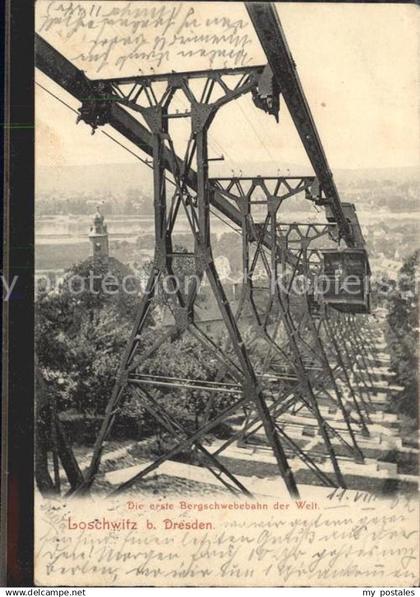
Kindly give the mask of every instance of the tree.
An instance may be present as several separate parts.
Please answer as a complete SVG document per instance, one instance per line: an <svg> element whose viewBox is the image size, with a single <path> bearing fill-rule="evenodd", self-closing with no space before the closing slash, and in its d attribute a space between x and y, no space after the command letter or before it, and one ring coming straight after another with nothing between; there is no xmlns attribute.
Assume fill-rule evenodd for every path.
<svg viewBox="0 0 420 597"><path fill-rule="evenodd" d="M100 261L86 260L74 266L68 271L58 292L40 295L36 305L36 345L40 371L45 391L56 406L58 413L71 412L80 415L94 417L103 413L111 394L120 361L138 309L139 296L121 291L123 279L131 275L128 268L112 258ZM171 310L172 303L161 289L156 298L157 309L149 316L143 333L139 358L143 373L199 380L220 380L220 364L202 344L187 333L176 331L172 335L156 320L156 312ZM213 417L229 401L238 397L196 388L191 391L169 386L155 395L164 408L188 431L192 432L206 420ZM127 390L121 402L122 408L118 415L138 421L150 432L154 431L161 440L159 449L167 448L168 442L178 440L160 428L134 392ZM178 285L185 291L188 286L187 280L195 271L195 260L181 245L173 250L179 254L173 260L173 270L178 279ZM45 422L39 421L41 441L48 433L48 413ZM41 450L40 470L45 472L45 453ZM143 266L145 275L154 264L150 263ZM50 483L45 477L45 486Z"/></svg>
<svg viewBox="0 0 420 597"><path fill-rule="evenodd" d="M416 285L416 270L418 266L420 254L419 249L405 261L399 273L399 283L389 299L387 324L388 322L387 340L391 358L391 367L395 374L398 383L404 388L399 397L398 407L399 411L416 420L418 416L417 393L417 369L418 357L417 353L418 339L418 295Z"/></svg>
<svg viewBox="0 0 420 597"><path fill-rule="evenodd" d="M41 294L36 303L36 322L35 333L37 357L42 376L49 390L57 401L59 411L73 408L78 412L95 414L103 412L113 384L121 355L135 315L138 301L138 284L130 269L113 258L92 261L88 259L74 266L67 272L60 289L54 293Z"/></svg>
<svg viewBox="0 0 420 597"><path fill-rule="evenodd" d="M63 426L56 413L56 405L47 389L39 368L37 368L35 381L36 391L36 418L37 424L35 430L35 476L38 488L43 495L60 492L60 482L58 465L60 460L67 477L71 488L75 489L83 480L82 474L66 436ZM49 469L48 456L50 450L53 454L54 482L51 477Z"/></svg>
<svg viewBox="0 0 420 597"><path fill-rule="evenodd" d="M221 374L221 364L210 351L200 342L188 333L184 333L175 340L164 342L143 367L143 373L158 376L162 379L167 378L177 378L181 385L183 381L191 387L164 387L159 390L148 389L149 398L154 397L156 412L158 416L167 414L190 435L228 406L237 400L238 396L201 388L193 385L199 386L201 381L226 381L226 375ZM154 443L149 448L151 452L158 455L165 453L177 444L182 437L182 434L173 434L166 428L155 421L154 426ZM209 435L224 437L232 430L225 424L219 424L212 429ZM189 449L185 454L181 453L177 455L177 459L191 462L191 454Z"/></svg>

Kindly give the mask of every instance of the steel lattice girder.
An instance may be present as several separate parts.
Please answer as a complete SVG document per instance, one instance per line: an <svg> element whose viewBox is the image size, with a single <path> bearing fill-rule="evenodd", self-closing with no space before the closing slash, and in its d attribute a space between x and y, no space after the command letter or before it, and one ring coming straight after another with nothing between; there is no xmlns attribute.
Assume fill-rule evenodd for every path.
<svg viewBox="0 0 420 597"><path fill-rule="evenodd" d="M36 33L35 40L35 56L36 66L46 75L81 102L90 98L95 97L94 82L68 60L40 36ZM152 136L149 130L119 105L112 103L108 116L108 124L147 154L151 156L153 152L152 147ZM235 224L240 225L241 219L240 212L216 190L211 193L210 200L213 206L222 214ZM168 149L163 147L163 161L166 169L171 170L171 161L175 159L180 170L182 170L183 162L179 157L171 155ZM193 169L190 169L188 175L188 184L193 190L197 190L197 176ZM266 247L271 248L271 236L267 235L263 242ZM296 262L294 257L291 253L288 257L291 263Z"/></svg>
<svg viewBox="0 0 420 597"><path fill-rule="evenodd" d="M303 183L298 177L291 178L296 186L292 189L290 184L286 184L286 191L280 188L285 179L273 177L260 177L254 178L237 177L233 178L214 179L213 181L227 197L237 202L240 207L243 218L243 242L245 246L242 254L247 255L249 251L248 245L250 241L247 231L253 221L251 210L251 204L266 204L269 213L278 208L283 199L304 188ZM308 308L306 314L301 320L295 333L295 337L303 343L300 348L310 348L304 340L302 333L298 333L303 324L310 328L311 334L315 341L316 347L312 354L326 371L327 376L337 398L338 405L343 414L355 452L356 459L363 460L363 456L357 444L351 424L360 425L365 435L368 433L363 416L347 375L345 377L348 386L352 394L353 402L359 417L359 421L349 416L344 406L340 390L336 382L336 377L340 376L348 371L342 371L343 361L338 362L341 371L332 370L320 336L321 323L324 323L322 317L316 327ZM306 264L304 269L308 270L308 255L310 243L326 235L337 243L335 224L281 224L277 226L282 229L280 234L283 247L288 248L289 243L295 243L305 254L304 260ZM265 327L261 328L261 321L266 321L266 316L255 313L255 317L251 320L250 325L257 323L257 328L266 331ZM249 258L245 257L246 261L245 268L248 274L245 279L248 284L255 268L255 258L251 270L248 265ZM265 201L260 198L256 202L252 200L253 191L257 188L264 191ZM242 296L251 297L253 293L253 286L245 283ZM269 191L266 184L268 180L276 183L274 190ZM241 300L236 317L241 318L243 302ZM292 232L296 234L293 240L289 238ZM251 300L251 306L255 309L255 301ZM243 182L249 183L248 188L244 188ZM351 451L354 450L348 445Z"/></svg>
<svg viewBox="0 0 420 597"><path fill-rule="evenodd" d="M270 313L258 313L254 296L254 287L251 282L258 258L261 254L258 235L248 235L256 227L251 209L255 205L265 205L267 213L264 217L264 228L281 228L280 238L282 248L287 251L289 242L294 242L299 246L305 271L309 273L307 256L311 242L325 236L337 243L334 237L335 226L330 224L276 224L276 214L284 199L305 188L304 181L295 176L289 180L295 184L294 188L287 182L286 189L281 188L285 179L273 177L260 177L254 178L237 177L233 178L212 179L216 186L230 199L237 202L242 215L242 227L244 282L238 309L236 315L237 321L242 317L244 304L246 300L254 314L248 323L251 329L256 327L256 337L266 340L268 347L267 357L274 346L279 350L275 337L270 337L267 326ZM338 437L355 457L356 461L363 462L363 455L357 443L352 425L365 423L351 418L344 407L342 395L338 386L317 327L313 320L306 303L305 316L290 326L285 311L282 318L287 334L289 347L293 347L294 357L292 363L301 385L305 384L308 401L304 403L313 413L318 421L320 431L337 473L339 481L341 479L338 464L328 436L325 432L325 426ZM302 329L304 323L316 347L311 356L318 361L328 380L343 416L351 441L350 445L324 421L314 399L316 393L311 378L310 372L301 357L310 346L304 340ZM263 258L269 285L273 274L272 267L276 271L277 251L271 259ZM251 242L258 242L254 258L250 264L249 253ZM259 196L257 200L253 200L253 193L257 187L264 197ZM275 182L275 189L269 190L267 186L268 181ZM299 237L289 241L290 233L294 233ZM264 373L270 373L265 359ZM281 300L278 305L281 313L284 308ZM324 391L330 399L334 398L324 387ZM272 297L267 309L271 310L273 304ZM290 405L296 407L298 399ZM286 294L286 302L290 297ZM290 314L290 304L287 310ZM292 278L295 274L295 267Z"/></svg>
<svg viewBox="0 0 420 597"><path fill-rule="evenodd" d="M38 34L35 35L35 56L36 66L46 75L81 102L95 95L92 86L92 81L80 70L76 67ZM119 105L113 103L109 112L108 124L151 157L153 153L152 144L152 136L149 130ZM212 205L222 214L235 224L240 225L241 217L239 211L218 193L214 191L210 198ZM183 169L183 162L179 157L171 155L170 151L164 146L163 151L163 161L166 169L170 170L172 158L176 160L179 170ZM192 190L197 190L197 174L190 168L188 176L188 184ZM271 238L267 237L264 241L265 246L271 247ZM290 255L290 260L294 263L294 256Z"/></svg>
<svg viewBox="0 0 420 597"><path fill-rule="evenodd" d="M123 135L155 159L155 194L161 192L159 180L163 180L163 168L173 171L173 161L177 163L178 169L182 169L183 163L174 152L161 145L157 147L157 138L119 106L112 102L107 113L107 122ZM43 40L38 37L36 50L37 64L41 70L82 102L91 99L98 83L91 81ZM239 359L247 377L245 385L250 384L245 401L250 399L250 395L259 394L251 365L230 312L221 286L214 269L209 262L206 271L227 327L234 339ZM241 221L241 214L214 189L209 193L202 167L197 173L189 169L187 184L198 192L201 200L206 198L225 215L238 225ZM107 423L103 428L97 442L99 449L95 452L87 477L97 470L102 442L115 416L115 409L127 378L122 376L117 384L107 410ZM315 168L322 185L322 189L327 195L337 219L337 223L343 237L350 246L353 241L348 226L339 213L340 201L331 191L330 183L325 184L325 172ZM129 482L130 484L155 468L185 446L198 445L198 441L206 431L216 424L214 420L205 425L193 435L180 442L177 447L156 461ZM145 297L128 348L126 362L131 357L150 305L151 297ZM292 494L298 494L292 474L282 453L280 444L275 440L272 448L278 452L277 459L284 478ZM272 426L270 414L261 396L256 401L262 423L271 442L276 439L276 433ZM199 207L201 232L206 243L210 243L206 228L208 224L208 203L202 201ZM199 150L197 154L199 164L205 164L207 160L206 138L199 133ZM270 235L263 239L263 244L271 249L273 254L277 252L277 238ZM163 417L162 424L173 431L183 431L170 419ZM158 271L149 278L150 291L154 289L159 275ZM244 402L243 398L226 411L231 412ZM293 254L287 253L287 261L297 264ZM226 417L228 413L224 412L219 415L218 419ZM266 422L270 422L271 430L267 431ZM225 472L219 465L219 473ZM189 297L193 304L195 297Z"/></svg>
<svg viewBox="0 0 420 597"><path fill-rule="evenodd" d="M354 240L352 231L344 215L337 189L313 118L307 101L282 27L274 5L267 2L246 2L247 10L258 36L286 104L321 186L327 197L327 201L331 208L339 228L341 236L349 246L354 246Z"/></svg>
<svg viewBox="0 0 420 597"><path fill-rule="evenodd" d="M175 192L172 197L172 207L181 205L187 214L195 244L196 266L199 277L206 275L231 342L238 366L237 371L243 397L233 405L234 411L244 402L253 402L276 460L278 469L291 495L298 496L297 487L259 381L256 376L247 351L215 268L211 248L209 211L210 197L207 170L207 132L216 110L227 102L235 99L252 88L250 80L238 85L232 90L225 88L225 96L211 101L211 93L207 94L205 103L200 105L200 113L195 112L195 100L189 94L188 83L183 81L183 90L190 101L191 135L184 160L188 169L195 153L197 163L197 196L195 202L183 184L183 174L170 163L170 168L175 179ZM173 224L179 212L178 207L168 216L163 159L164 140L171 149L170 161L174 157L175 151L168 127L167 113L173 95L168 94L163 106L155 97L150 107L140 108L147 121L152 133L155 219L155 258L147 289L142 301L134 328L122 360L112 396L108 404L104 420L94 448L91 463L81 490L89 487L99 467L102 445L110 430L121 401L123 390L128 385L140 385L140 396L147 396L142 386L150 384L173 387L179 383L184 389L199 386L185 380L144 379L141 375L136 377L134 360L147 316L156 294L157 283L164 274L173 274L172 261L172 242ZM233 410L229 407L198 430L121 486L118 491L125 489L185 448L195 445L202 451L202 445L197 441ZM186 296L179 289L170 297L174 308L175 325L181 333L194 326L194 307L196 292L193 287ZM155 418L169 430L174 431L172 419L153 408L148 408L155 413ZM221 475L227 473L214 458L211 463L217 466ZM194 149L190 151L190 144L193 140ZM231 481L236 478L230 474Z"/></svg>

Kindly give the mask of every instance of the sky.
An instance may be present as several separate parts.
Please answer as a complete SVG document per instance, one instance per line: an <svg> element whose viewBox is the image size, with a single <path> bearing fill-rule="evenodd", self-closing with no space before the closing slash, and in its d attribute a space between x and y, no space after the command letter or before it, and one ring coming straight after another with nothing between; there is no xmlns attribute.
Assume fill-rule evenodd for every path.
<svg viewBox="0 0 420 597"><path fill-rule="evenodd" d="M304 89L332 169L358 169L414 167L419 165L420 124L418 98L419 51L418 22L415 5L307 3L282 3L276 5ZM37 27L43 37L91 77L95 78L152 71L189 70L209 67L209 58L175 57L172 51L158 68L157 63L144 58L125 58L123 70L116 69L115 59L125 51L126 57L141 33L145 38L145 49L164 28L151 18L148 25L139 19L137 28L133 33L133 17L152 7L158 12L164 5L179 6L179 13L165 35L168 42L172 31L179 31L190 11L195 22L189 28L188 21L182 30L184 36L206 32L235 33L247 35L247 59L252 64L265 63L264 56L242 3L199 3L103 2L65 2L37 0ZM221 110L212 126L210 136L210 155L225 154L225 166L235 168L254 161L306 166L308 162L285 105L281 106L279 123L255 107L249 95ZM79 165L97 163L124 163L136 160L100 133L92 136L84 122L75 127L76 115L37 86L36 91L36 161L39 166ZM97 72L101 60L89 60L88 51L94 44L97 52L109 46L113 38L119 40L114 45L110 63ZM37 70L36 80L75 109L79 104ZM231 61L220 63L216 58L212 66L231 66ZM91 25L79 16L90 14ZM123 8L129 16L126 21L122 18ZM109 20L101 19L106 9ZM109 19L112 9L117 17ZM100 15L95 24L95 12Z"/></svg>

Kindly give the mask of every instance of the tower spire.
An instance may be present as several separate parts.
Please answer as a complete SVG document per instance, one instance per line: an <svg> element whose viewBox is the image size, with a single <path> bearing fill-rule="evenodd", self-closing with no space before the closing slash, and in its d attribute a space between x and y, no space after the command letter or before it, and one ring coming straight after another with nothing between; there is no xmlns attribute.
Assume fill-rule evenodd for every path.
<svg viewBox="0 0 420 597"><path fill-rule="evenodd" d="M101 258L109 258L109 246L107 226L104 221L104 217L100 210L101 210L101 206L97 204L96 208L89 234L89 239L92 244L92 256L94 260Z"/></svg>

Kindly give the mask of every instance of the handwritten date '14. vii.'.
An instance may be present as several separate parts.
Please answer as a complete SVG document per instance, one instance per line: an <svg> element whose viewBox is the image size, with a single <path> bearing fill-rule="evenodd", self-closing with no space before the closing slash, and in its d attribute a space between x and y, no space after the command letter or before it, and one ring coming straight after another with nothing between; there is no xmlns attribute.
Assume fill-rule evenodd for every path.
<svg viewBox="0 0 420 597"><path fill-rule="evenodd" d="M70 59L81 68L89 68L98 73L108 68L121 72L128 64L147 64L149 69L164 67L165 63L178 64L182 60L200 59L209 67L213 67L216 60L218 67L228 66L233 67L245 66L251 62L250 48L252 41L250 24L246 19L215 15L201 14L200 8L181 3L119 2L95 3L59 2L55 1L45 2L45 9L41 10L38 18L40 35L54 35L67 40L70 46L80 49Z"/></svg>

